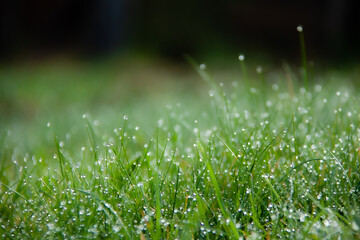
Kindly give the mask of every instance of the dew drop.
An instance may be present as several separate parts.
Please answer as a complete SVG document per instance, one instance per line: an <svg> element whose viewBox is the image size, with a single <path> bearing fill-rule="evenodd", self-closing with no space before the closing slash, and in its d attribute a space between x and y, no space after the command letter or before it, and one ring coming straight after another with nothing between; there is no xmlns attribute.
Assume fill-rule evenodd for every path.
<svg viewBox="0 0 360 240"><path fill-rule="evenodd" d="M352 227L354 231L359 231L360 229L360 228L356 221L353 221L352 223Z"/></svg>
<svg viewBox="0 0 360 240"><path fill-rule="evenodd" d="M54 230L55 229L55 225L53 223L49 223L48 225L47 223L47 227L50 229L48 230Z"/></svg>
<svg viewBox="0 0 360 240"><path fill-rule="evenodd" d="M114 225L112 228L115 233L119 232L120 228L118 225Z"/></svg>
<svg viewBox="0 0 360 240"><path fill-rule="evenodd" d="M163 126L164 122L164 121L161 117L158 121L158 127L162 128L161 127Z"/></svg>
<svg viewBox="0 0 360 240"><path fill-rule="evenodd" d="M261 66L257 66L256 71L258 74L261 74L263 70Z"/></svg>

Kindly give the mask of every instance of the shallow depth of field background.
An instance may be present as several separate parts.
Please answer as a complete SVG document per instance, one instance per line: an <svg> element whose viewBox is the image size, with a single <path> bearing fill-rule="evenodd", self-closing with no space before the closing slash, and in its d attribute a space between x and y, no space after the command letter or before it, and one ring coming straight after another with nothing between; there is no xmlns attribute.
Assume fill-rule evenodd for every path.
<svg viewBox="0 0 360 240"><path fill-rule="evenodd" d="M245 54L248 62L254 65L266 65L272 70L282 68L284 61L300 67L300 49L298 34L295 30L298 25L304 25L308 61L315 66L315 70L320 71L325 67L336 70L357 66L359 62L360 46L360 18L356 12L359 6L358 1L344 0L320 1L256 1L178 1L150 1L108 0L74 1L66 0L49 2L38 0L28 1L1 1L0 42L1 79L2 88L8 88L12 85L20 85L14 77L10 80L6 75L12 69L19 74L19 78L27 78L27 82L38 81L41 77L51 81L51 76L46 76L47 70L55 68L66 74L96 71L92 66L84 66L88 63L113 68L98 72L99 76L98 83L111 80L123 81L122 87L129 86L133 82L120 74L133 74L127 69L144 67L142 60L146 59L149 68L170 72L180 85L183 79L174 76L191 70L184 58L185 53L202 62L213 61L219 70L227 71L226 67L238 67L234 64L239 53ZM9 111L12 104L2 93L1 98L1 107ZM143 77L135 76L153 86L156 82L153 76ZM41 76L29 75L26 71L42 71ZM67 77L58 76L57 82L62 81ZM60 89L53 89L53 94L57 95ZM75 77L70 81L78 81L81 79ZM20 76L23 69L24 77Z"/></svg>
<svg viewBox="0 0 360 240"><path fill-rule="evenodd" d="M231 55L241 51L247 53L254 52L268 59L293 60L297 58L298 37L294 30L298 24L304 25L308 50L314 60L343 62L349 59L358 59L360 35L359 31L360 21L357 12L359 5L358 1L344 0L318 1L287 1L281 0L268 2L263 0L253 1L192 1L150 1L108 0L74 1L66 0L49 2L40 0L26 1L16 0L14 1L2 1L1 10L1 56L3 61L26 59L30 61L56 55L84 57L86 59L104 54L122 53L133 50L153 56L159 56L181 61L183 54L190 54L198 58L213 55Z"/></svg>
<svg viewBox="0 0 360 240"><path fill-rule="evenodd" d="M300 24L304 26L307 55L311 71L321 78L336 78L335 72L342 76L339 81L347 79L357 82L360 47L360 18L356 13L359 3L350 0L314 1L223 1L150 1L107 1L28 1L15 0L1 2L0 67L0 124L2 133L12 133L20 146L34 150L35 138L48 121L54 122L61 132L70 131L74 120L83 113L90 113L111 125L116 124L117 119L124 114L134 115L142 124L152 125L168 104L175 104L179 102L196 101L201 109L202 96L209 94L206 86L183 56L189 55L201 63L206 63L208 68L220 82L241 80L241 70L238 59L239 54L245 54L248 71L251 81L257 82L256 68L261 66L265 81L271 83L284 74L284 64L288 64L296 75L300 72L301 64L299 37L296 27Z"/></svg>

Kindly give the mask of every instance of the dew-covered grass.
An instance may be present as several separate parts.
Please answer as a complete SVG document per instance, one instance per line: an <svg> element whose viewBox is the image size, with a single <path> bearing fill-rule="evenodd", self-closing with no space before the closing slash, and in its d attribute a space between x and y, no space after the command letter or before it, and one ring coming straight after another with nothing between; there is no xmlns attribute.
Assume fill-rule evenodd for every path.
<svg viewBox="0 0 360 240"><path fill-rule="evenodd" d="M60 72L54 71L55 80L49 84L36 83L33 96L23 96L27 91L21 90L19 95L36 107L49 106L31 117L31 123L27 123L14 113L9 117L2 116L0 151L0 237L6 239L184 239L360 239L360 99L358 86L340 75L325 74L309 80L309 86L305 88L300 75L288 67L268 75L258 66L254 75L243 73L246 67L242 56L239 75L234 75L229 81L213 78L204 64L193 64L204 82L194 73L192 77L198 87L189 91L182 89L178 83L165 95L158 89L160 82L150 89L155 93L134 92L136 88L143 89L143 82L131 90L127 89L118 94L137 94L132 99L112 97L111 88L103 88L92 72L82 77L88 78L86 84L73 82L61 86L56 77ZM61 99L52 101L52 94L62 92ZM14 101L11 90L2 99ZM106 99L90 101L98 95Z"/></svg>

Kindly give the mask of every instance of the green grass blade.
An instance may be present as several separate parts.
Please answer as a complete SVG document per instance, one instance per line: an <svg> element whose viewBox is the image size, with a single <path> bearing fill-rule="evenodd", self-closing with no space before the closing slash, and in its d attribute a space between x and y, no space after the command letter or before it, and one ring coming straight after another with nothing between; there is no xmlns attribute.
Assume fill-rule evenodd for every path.
<svg viewBox="0 0 360 240"><path fill-rule="evenodd" d="M209 172L210 178L215 190L217 200L222 213L227 219L230 219L229 225L233 235L236 239L239 239L240 237L239 233L232 218L230 214L226 208L225 204L223 200L219 185L218 184L215 174L209 161L206 164L207 168Z"/></svg>

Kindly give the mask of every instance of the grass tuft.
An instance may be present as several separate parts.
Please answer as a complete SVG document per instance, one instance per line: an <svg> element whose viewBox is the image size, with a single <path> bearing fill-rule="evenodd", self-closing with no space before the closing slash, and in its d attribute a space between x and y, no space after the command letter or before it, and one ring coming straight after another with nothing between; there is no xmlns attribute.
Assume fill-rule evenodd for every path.
<svg viewBox="0 0 360 240"><path fill-rule="evenodd" d="M269 80L266 72L261 71L261 85L256 85L247 73L241 57L244 77L240 81L235 74L231 82L225 81L218 83L206 67L190 58L188 59L206 84L198 83L199 88L187 90L169 98L154 95L148 98L137 97L123 105L111 105L99 104L99 108L82 107L57 115L53 109L54 118L42 118L41 122L52 122L29 136L16 129L22 126L19 122L4 121L5 130L1 129L0 150L0 239L31 239L36 238L59 239L81 238L118 239L336 239L360 239L360 151L360 115L358 87L350 82L325 81L323 76L316 82L309 82L304 77L304 86L296 83L297 79L286 64L284 71ZM156 101L157 97L166 102L167 107ZM195 93L209 90L209 96ZM109 96L110 86L101 98ZM89 112L82 120L80 112ZM165 110L157 114L155 108ZM48 85L41 83L41 90Z"/></svg>

